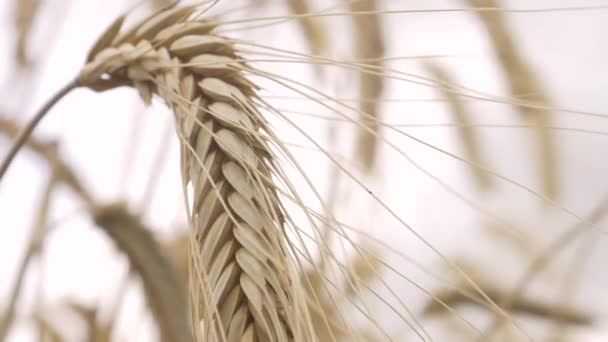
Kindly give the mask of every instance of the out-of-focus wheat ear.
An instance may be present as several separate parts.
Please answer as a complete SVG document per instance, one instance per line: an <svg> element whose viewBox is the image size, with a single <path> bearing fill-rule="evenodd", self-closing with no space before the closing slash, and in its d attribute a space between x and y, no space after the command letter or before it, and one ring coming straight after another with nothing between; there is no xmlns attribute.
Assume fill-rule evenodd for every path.
<svg viewBox="0 0 608 342"><path fill-rule="evenodd" d="M302 281L307 291L310 298L315 298L316 303L311 303L311 315L315 334L319 341L340 341L353 332L346 330L339 321L337 312L337 308L334 301L330 298L330 294L327 291L325 281L320 272L313 270L308 270L302 274Z"/></svg>
<svg viewBox="0 0 608 342"><path fill-rule="evenodd" d="M173 267L177 272L181 284L187 285L188 279L189 258L188 251L189 235L182 233L178 233L177 235L169 239L161 241L162 249L167 258L171 263Z"/></svg>
<svg viewBox="0 0 608 342"><path fill-rule="evenodd" d="M150 2L150 4L153 10L161 10L167 8L177 1L173 0L149 0Z"/></svg>
<svg viewBox="0 0 608 342"><path fill-rule="evenodd" d="M196 8L176 6L156 13L113 40L112 44L98 52L81 70L78 82L95 90L103 90L125 85L135 88L146 103L154 94L163 99L174 112L177 134L181 143L183 184L192 188L190 215L193 238L191 245L193 270L190 279L196 333L211 341L315 341L304 290L298 277L283 224L283 214L269 170L277 165L272 160L272 153L260 135L270 130L255 103L257 87L243 76L241 70L245 68L230 39L213 35L214 24L201 19L188 20Z"/></svg>
<svg viewBox="0 0 608 342"><path fill-rule="evenodd" d="M328 41L329 39L325 25L317 18L306 16L302 16L297 19L300 26L301 27L311 52L315 56L323 56L326 52L328 45ZM291 12L295 15L303 15L311 13L311 7L307 0L287 0L287 3ZM316 65L317 72L320 73L320 66Z"/></svg>
<svg viewBox="0 0 608 342"><path fill-rule="evenodd" d="M594 316L588 312L572 306L565 306L527 297L519 297L512 303L511 310L516 313L534 316L545 319L555 320L566 324L580 326L588 326L594 323ZM454 308L460 305L475 305L483 308L487 308L485 302L471 290L466 291L451 289L445 289L436 293L436 297L444 304ZM496 301L498 301L508 293L496 286L481 283L480 286L488 296ZM438 301L431 301L423 310L424 315L434 315L446 311L445 305L440 305Z"/></svg>
<svg viewBox="0 0 608 342"><path fill-rule="evenodd" d="M508 81L511 95L519 112L527 121L538 125L537 135L540 170L539 177L544 195L555 200L559 195L559 190L557 166L557 158L551 131L546 128L551 125L552 117L547 96L544 90L523 57L508 31L504 13L498 10L490 11L476 11L488 34L496 55ZM476 8L501 8L496 0L467 0L470 6Z"/></svg>
<svg viewBox="0 0 608 342"><path fill-rule="evenodd" d="M41 0L14 0L15 16L15 21L14 23L17 34L16 45L16 59L19 66L24 67L31 64L30 56L28 56L27 45L36 15L38 12L41 4Z"/></svg>
<svg viewBox="0 0 608 342"><path fill-rule="evenodd" d="M382 59L385 47L380 18L378 14L352 15L354 27L354 54L359 63L364 64L359 74L359 109L361 113L359 120L362 125L369 128L372 132L362 128L358 130L356 138L356 147L357 159L368 173L372 170L376 161L380 129L378 122L380 118L379 99L382 93L384 85L384 78L379 74L383 65ZM349 1L349 10L353 12L372 12L378 10L377 2L373 0L363 0L359 1Z"/></svg>
<svg viewBox="0 0 608 342"><path fill-rule="evenodd" d="M431 74L432 78L438 82L439 89L443 97L447 99L447 103L458 127L457 132L464 149L465 158L472 164L469 168L473 174L473 178L480 190L487 190L491 183L490 174L486 172L478 166L484 166L485 164L482 156L481 145L475 132L471 125L472 123L471 116L458 92L451 87L455 84L453 79L448 72L437 63L427 59L425 63L426 70Z"/></svg>
<svg viewBox="0 0 608 342"><path fill-rule="evenodd" d="M128 258L131 266L141 277L148 303L160 329L161 335L164 341L189 342L194 341L187 313L186 295L178 279L176 272L162 253L158 244L149 231L141 224L140 220L129 213L123 205L111 205L94 209L94 218L97 225L104 230Z"/></svg>

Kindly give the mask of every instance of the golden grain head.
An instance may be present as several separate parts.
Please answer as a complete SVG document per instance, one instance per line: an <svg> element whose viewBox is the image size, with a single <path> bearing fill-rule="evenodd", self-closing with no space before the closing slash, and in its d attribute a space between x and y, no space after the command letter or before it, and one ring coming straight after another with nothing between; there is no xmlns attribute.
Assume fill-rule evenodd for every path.
<svg viewBox="0 0 608 342"><path fill-rule="evenodd" d="M203 325L202 333L213 340L244 341L313 341L313 334L302 326L310 326L305 300L287 250L279 204L269 174L271 153L257 132L267 129L252 97L256 89L243 75L245 65L240 61L234 44L227 38L213 35L209 22L190 18L196 8L179 6L159 12L125 33L120 33L121 19L112 24L95 45L79 77L81 84L97 90L104 90L123 85L133 86L147 104L155 94L163 99L174 112L182 149L182 173L185 183L191 183L194 189L191 223L196 244L192 256L195 271L192 278L200 280L192 290L199 299L201 316L194 318Z"/></svg>
<svg viewBox="0 0 608 342"><path fill-rule="evenodd" d="M556 161L558 151L552 133L556 130L592 133L592 130L550 126L554 113L603 115L549 107L549 97L532 71L508 27L511 14L571 11L575 9L501 9L497 0L467 0L468 8L418 8L373 0L353 0L315 11L312 0L282 0L290 14L283 16L252 17L252 5L276 6L274 2L250 0L247 7L229 7L222 13L216 3L235 5L228 1L201 1L185 7L179 1L151 0L146 3L156 12L127 28L127 15L118 16L94 42L76 79L44 105L27 126L0 116L0 133L16 139L0 167L0 180L21 145L47 160L52 176L41 202L39 213L9 301L0 315L0 341L10 337L19 323L21 291L30 275L24 276L46 241L51 198L56 184L62 183L76 192L87 212L129 262L129 284L136 275L162 341L252 341L368 341L401 339L403 331L390 331L397 322L426 342L436 339L434 326L427 332L428 321L446 313L466 324L467 339L488 340L514 328L527 335L513 315L535 316L558 328L556 336L568 325L586 327L595 324L595 316L568 303L582 272L574 266L565 274L558 304L526 297L524 291L537 274L545 273L555 255L607 212L603 202L586 219L552 201L559 193ZM186 237L159 247L149 228L123 205L101 205L62 158L56 145L31 135L40 120L68 90L81 86L100 92L126 86L147 105L165 103L170 110L179 144L180 168L189 229ZM461 217L469 223L469 214L478 214L498 225L493 235L514 240L530 263L513 289L504 289L491 282L492 276L464 258L447 256L423 234L410 225L411 214L395 210L402 201L378 187L371 171L378 168L378 150L383 143L398 153L401 160L472 210ZM509 95L503 98L456 84L448 71L432 61L425 65L434 81L396 68L403 56L386 57L383 29L416 12L418 16L453 15L462 12L478 20L487 35ZM515 180L485 168L477 127L530 128L539 151L537 175L543 194ZM484 206L495 207L494 194L509 188L491 185L493 176L557 209L548 216L552 223L558 211L576 219L578 223L545 248L523 238L507 219ZM417 86L436 88L451 111L453 124L392 123L382 120L381 109L390 109L403 99L381 98L384 90L400 94L405 84L405 93ZM394 225L408 230L458 275L456 282L434 274L409 256L413 253L427 260L428 254L409 249L401 251L348 223L364 215L378 223L371 229ZM418 150L400 144L405 140L430 148L428 157L438 153L468 165L480 189L486 190L483 204L469 198L462 188L442 179L443 170L434 171L416 162ZM330 123L327 141L293 121L290 113L350 124L355 128L355 157L364 180L345 163L335 133L345 126ZM244 31L248 37L256 30L292 21L302 31L311 55L289 51L289 44L273 47L265 36L256 44L230 38L231 32ZM110 314L106 320L98 319L105 305L89 306L66 301L70 316L78 316L91 341L102 342L118 337L114 325L122 316ZM508 104L526 125L475 124L464 97L478 105ZM24 66L28 60L28 39L40 0L16 1L17 61ZM315 186L314 171L290 149L297 146L323 154L333 172L329 175L326 201ZM318 71L315 87L297 81L294 76L253 69L250 63L310 63ZM462 157L434 144L443 137L418 138L399 127L452 127L462 143ZM342 30L342 19L352 20L352 57L347 61L329 58L343 53L341 44L333 44L324 24L337 20L335 29ZM66 341L65 328L36 309L33 319L41 341ZM268 112L301 134L314 148L279 139L264 116ZM438 291L427 291L401 270L405 269L388 261L409 262L441 283ZM355 70L358 80L357 99L336 98L326 92L332 86L341 95L342 70ZM295 99L292 93L339 116L321 116L315 108L276 109L268 99ZM374 201L368 212L351 215L338 202L356 192ZM423 311L411 310L409 296L395 280L409 282L430 297ZM457 311L463 306L487 313L494 322L483 332ZM267 95L249 78L250 74L269 82ZM127 288L118 294L114 313L122 312ZM166 156L169 145L163 140L156 156ZM381 261L376 243L391 254ZM226 20L202 18L210 13L228 16ZM153 189L158 177L150 176L146 190ZM275 154L290 162L285 172ZM294 219L302 213L309 220L302 225ZM359 118L354 119L341 110L359 112ZM397 176L412 185L408 172ZM440 205L431 191L430 206ZM582 254L572 265L582 264L586 255ZM274 85L291 94L274 93ZM133 133L140 130L140 122L133 124ZM443 29L431 23L432 33ZM391 233L398 244L403 236ZM297 185L290 170L297 173ZM458 338L454 329L449 338Z"/></svg>

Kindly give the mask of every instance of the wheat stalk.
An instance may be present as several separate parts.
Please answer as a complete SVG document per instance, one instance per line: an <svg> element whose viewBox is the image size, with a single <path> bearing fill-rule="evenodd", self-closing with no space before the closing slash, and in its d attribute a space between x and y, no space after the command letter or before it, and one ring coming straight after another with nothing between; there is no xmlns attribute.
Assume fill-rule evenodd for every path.
<svg viewBox="0 0 608 342"><path fill-rule="evenodd" d="M104 90L126 85L136 88L144 101L150 103L152 95L158 95L173 109L178 135L182 143L182 172L184 185L191 184L193 191L191 222L196 243L193 256L195 273L192 277L194 317L202 327L200 333L215 341L313 341L304 295L291 266L283 228L283 214L270 176L274 166L270 149L258 134L269 129L253 102L257 88L238 71L243 67L230 40L213 34L214 25L209 21L191 18L197 6L171 8L157 13L125 33L119 34L123 19L119 18L102 36L92 50L79 78L79 83L95 90Z"/></svg>

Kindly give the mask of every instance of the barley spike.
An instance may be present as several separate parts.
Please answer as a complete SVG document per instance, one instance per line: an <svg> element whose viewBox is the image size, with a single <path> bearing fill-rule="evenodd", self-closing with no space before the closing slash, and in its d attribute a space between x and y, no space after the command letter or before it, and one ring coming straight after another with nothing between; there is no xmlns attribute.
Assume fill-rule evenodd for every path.
<svg viewBox="0 0 608 342"><path fill-rule="evenodd" d="M115 34L117 23L112 26L80 73L79 83L97 91L128 85L136 89L145 102L149 103L154 95L161 97L173 111L182 151L182 174L184 183L192 186L191 224L196 245L193 255L194 272L191 277L197 285L191 290L193 315L205 341L314 341L307 305L295 269L283 226L283 213L270 175L275 166L267 142L259 136L270 129L255 104L257 88L240 72L244 65L230 39L213 35L213 22L191 18L196 8L176 6L157 13L125 33ZM114 36L111 44L106 46L109 36Z"/></svg>

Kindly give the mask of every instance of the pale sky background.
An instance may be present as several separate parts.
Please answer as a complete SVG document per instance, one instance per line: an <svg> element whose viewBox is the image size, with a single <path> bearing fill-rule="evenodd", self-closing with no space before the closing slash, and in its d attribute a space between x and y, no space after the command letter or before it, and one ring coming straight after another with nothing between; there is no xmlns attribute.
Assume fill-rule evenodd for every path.
<svg viewBox="0 0 608 342"><path fill-rule="evenodd" d="M120 89L100 94L77 89L57 105L36 132L38 136L59 138L61 156L77 167L83 179L103 201L126 198L135 210L139 207L154 157L173 118L159 100L145 110L132 89ZM382 144L380 168L375 177L358 177L411 227L446 256L473 261L497 284L511 285L521 273L526 259L500 240L493 239L483 226L491 220L450 194L388 145ZM588 11L516 14L507 16L513 36L556 107L608 115L608 44L608 9ZM12 1L0 0L0 40L6 48L0 51L0 110L23 120L31 116L44 100L77 73L92 42L116 16L132 5L133 1L67 0L46 0L34 33L34 54L42 57L43 64L36 74L36 88L7 82L14 74L13 58ZM64 189L58 192L51 217L64 220L47 238L43 264L45 302L50 305L68 296L89 303L112 300L112 293L126 275L125 261L82 213L64 218L82 206ZM383 16L387 43L386 56L450 55L438 60L460 84L490 94L505 94L506 87L481 24L472 13L405 13ZM542 205L538 198L512 184L496 180L496 191L488 195L476 192L466 165L387 129L384 136L433 175L490 212L530 235L532 240L543 246L577 221L562 210ZM0 307L5 302L32 223L32 214L48 175L44 163L25 150L13 165L0 186ZM559 153L559 171L563 194L558 205L584 217L608 190L607 136L557 131L553 133ZM447 276L446 268L434 253L345 176L341 177L337 217L381 239L411 258ZM489 168L532 189L538 189L531 130L484 128L478 130ZM572 303L600 315L600 324L577 332L575 341L597 341L608 339L608 330L601 321L606 321L608 277L605 264L608 259L608 229L600 223L595 233L587 234L580 242L594 241L586 267ZM172 138L160 181L146 213L147 221L166 236L183 222L177 144ZM326 83L319 86L309 65L259 62L258 67L316 87L324 92L340 98L353 98L354 74L336 68L329 72ZM453 122L445 103L433 101L386 101L381 108L386 122L409 124L425 124ZM352 153L352 125L336 124L336 146L329 146L327 121L294 114L290 117L322 146L348 158ZM293 21L247 32L226 33L283 49L306 51L306 47ZM329 162L318 152L295 148L291 149L323 196L327 193ZM466 104L475 115L475 123L496 124L521 124L510 106L470 101ZM401 128L405 131L434 145L461 156L462 148L453 128ZM557 266L531 288L530 295L549 300L560 298L559 286L555 286L576 249L569 248ZM277 95L295 95L269 82L261 82L274 107L332 116L332 112L308 101L278 100ZM384 95L385 99L418 100L441 97L434 89L390 80ZM556 113L555 126L608 131L607 118L568 113ZM511 8L578 7L608 5L608 1L512 0L501 2ZM462 1L384 0L384 9L463 8ZM420 291L389 273L387 280L414 311L421 309L426 299ZM328 19L332 39L338 46L333 53L335 58L348 58L348 42L344 34L349 17ZM438 284L387 251L386 259L428 290L437 289ZM277 118L269 118L284 142L314 146L297 131ZM122 328L137 326L141 318L141 299L131 295ZM418 59L403 59L390 62L390 68L417 75L426 75ZM31 305L40 274L35 266L28 279L22 307ZM284 13L284 8L270 0L265 9L244 13L251 17ZM311 207L320 208L300 177L292 178ZM10 341L30 341L25 324L12 335ZM142 125L137 146L133 147L132 126L139 115ZM437 330L436 341L444 341L439 322L429 319L424 325ZM125 336L146 342L146 322L138 335L132 331ZM390 334L405 331L401 323L390 326ZM219 8L238 7L237 2L223 1ZM305 225L303 217L294 211L295 220ZM0 148L4 152L9 143L2 138ZM323 8L335 3L316 0ZM386 312L388 322L396 319Z"/></svg>

